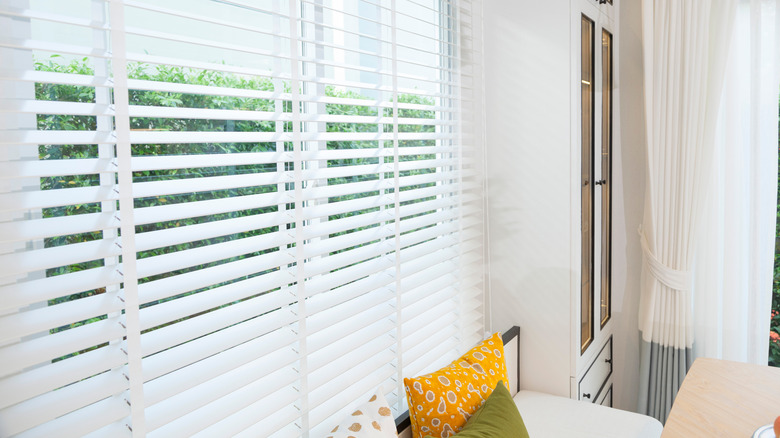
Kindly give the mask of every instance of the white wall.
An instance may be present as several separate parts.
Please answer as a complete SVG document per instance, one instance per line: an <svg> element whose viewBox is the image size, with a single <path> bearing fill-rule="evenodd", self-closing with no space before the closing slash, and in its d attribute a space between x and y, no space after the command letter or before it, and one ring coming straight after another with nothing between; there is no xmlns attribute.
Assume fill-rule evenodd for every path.
<svg viewBox="0 0 780 438"><path fill-rule="evenodd" d="M488 160L491 298L493 331L503 331L513 325L521 325L521 387L569 396L569 380L552 376L568 376L570 368L570 326L560 322L569 320L570 283L572 274L570 270L570 187L572 172L570 168L570 18L568 1L490 0L484 5L485 37L486 121ZM549 338L562 340L556 343L546 342Z"/></svg>
<svg viewBox="0 0 780 438"><path fill-rule="evenodd" d="M572 276L577 274L571 265L572 238L571 222L580 211L572 211L571 181L576 169L571 168L571 97L570 42L571 20L569 1L492 0L485 3L485 92L488 162L491 296L492 330L503 331L513 325L521 325L521 384L522 388L569 396L571 336L569 323ZM616 82L614 93L615 134L613 164L613 229L614 407L635 411L638 385L638 334L636 322L641 254L636 231L642 216L645 155L642 90L640 2L619 1Z"/></svg>
<svg viewBox="0 0 780 438"><path fill-rule="evenodd" d="M617 293L613 305L613 314L617 324L613 340L615 347L615 387L613 391L613 406L634 412L637 408L639 365L639 334L637 326L640 276L642 257L637 231L642 218L645 182L646 150L643 91L643 68L641 38L641 1L620 1L618 25L620 38L617 45L618 59L618 75L615 93L614 110L618 130L615 135L622 146L615 151L613 166L614 176L617 182L613 199L613 285Z"/></svg>

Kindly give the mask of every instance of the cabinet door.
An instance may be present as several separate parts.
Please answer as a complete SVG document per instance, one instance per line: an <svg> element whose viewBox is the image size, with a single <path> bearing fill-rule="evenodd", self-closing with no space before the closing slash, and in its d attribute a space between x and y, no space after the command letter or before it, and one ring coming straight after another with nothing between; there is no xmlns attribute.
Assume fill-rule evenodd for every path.
<svg viewBox="0 0 780 438"><path fill-rule="evenodd" d="M580 189L579 209L580 213L580 246L579 257L581 273L578 302L578 338L580 354L584 356L590 345L601 342L601 334L611 318L611 283L612 153L613 129L612 98L614 54L610 15L605 13L590 0L575 0L581 7L573 34L577 35L577 62L574 74L579 100L575 119L578 126L573 129L578 135L574 141L579 145L578 158Z"/></svg>

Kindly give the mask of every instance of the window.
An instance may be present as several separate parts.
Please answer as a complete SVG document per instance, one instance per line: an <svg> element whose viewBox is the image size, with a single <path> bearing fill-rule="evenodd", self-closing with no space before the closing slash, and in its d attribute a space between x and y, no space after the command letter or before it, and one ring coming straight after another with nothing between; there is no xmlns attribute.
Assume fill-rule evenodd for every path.
<svg viewBox="0 0 780 438"><path fill-rule="evenodd" d="M174 1L162 3L149 0L12 0L0 6L0 154L0 297L0 435L36 434L185 436L200 432L222 435L320 436L345 407L382 385L397 413L406 408L401 378L444 365L483 334L482 187L476 99L478 8L465 1L414 0Z"/></svg>

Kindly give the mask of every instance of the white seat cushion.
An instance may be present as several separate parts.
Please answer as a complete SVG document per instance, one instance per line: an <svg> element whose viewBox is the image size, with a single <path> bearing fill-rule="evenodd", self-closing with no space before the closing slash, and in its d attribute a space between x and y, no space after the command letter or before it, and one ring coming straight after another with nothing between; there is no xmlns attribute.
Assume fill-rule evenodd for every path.
<svg viewBox="0 0 780 438"><path fill-rule="evenodd" d="M660 422L653 418L647 416L589 403L532 391L520 391L513 397L522 416L530 436L534 438L557 438L564 437L593 438L659 438L663 428Z"/></svg>

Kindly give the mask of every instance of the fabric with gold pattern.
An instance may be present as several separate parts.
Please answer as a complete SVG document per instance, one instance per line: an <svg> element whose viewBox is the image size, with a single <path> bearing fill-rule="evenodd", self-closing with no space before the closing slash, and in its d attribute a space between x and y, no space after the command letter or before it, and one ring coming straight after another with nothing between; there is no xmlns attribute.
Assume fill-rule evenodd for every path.
<svg viewBox="0 0 780 438"><path fill-rule="evenodd" d="M433 373L413 378L405 378L404 382L407 395L413 438L421 438L427 435L444 438L452 436L464 426L472 414L484 403L499 381L508 381L501 334L496 333L447 366Z"/></svg>
<svg viewBox="0 0 780 438"><path fill-rule="evenodd" d="M395 421L390 408L382 392L379 389L367 402L357 407L355 411L342 420L326 437L329 438L397 438Z"/></svg>

